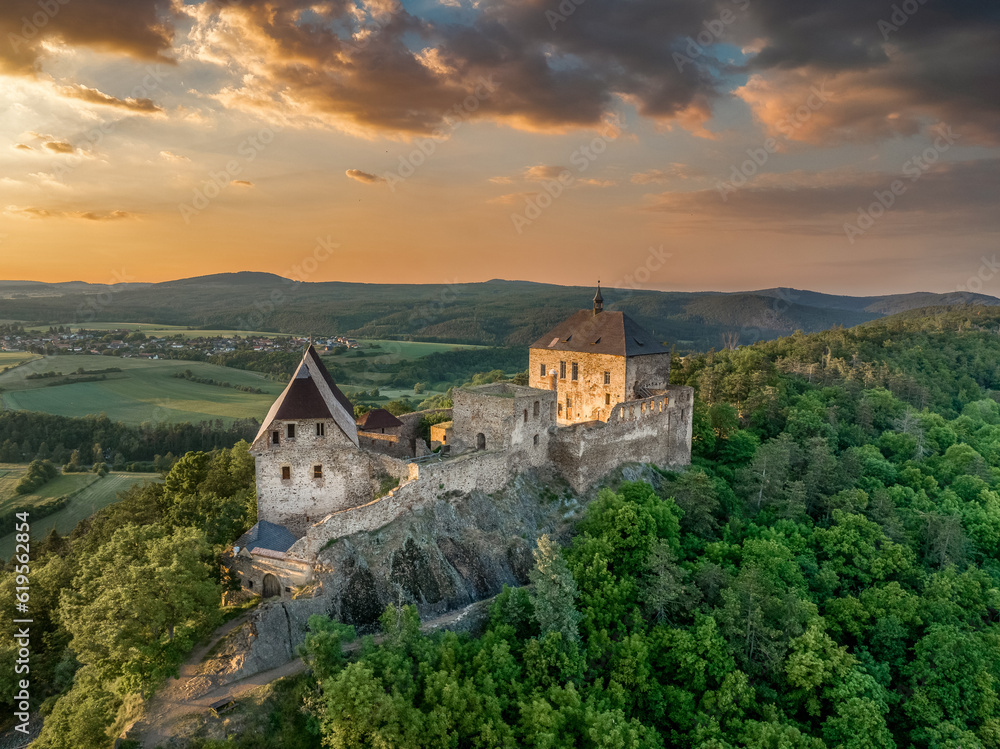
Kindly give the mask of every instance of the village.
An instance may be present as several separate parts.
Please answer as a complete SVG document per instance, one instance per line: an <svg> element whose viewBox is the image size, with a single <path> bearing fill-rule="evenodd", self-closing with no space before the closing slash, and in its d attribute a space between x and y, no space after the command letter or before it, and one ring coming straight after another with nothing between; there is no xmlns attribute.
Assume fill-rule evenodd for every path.
<svg viewBox="0 0 1000 749"><path fill-rule="evenodd" d="M23 352L43 355L84 354L153 359L168 358L187 358L184 354L193 355L214 356L241 351L252 351L260 353L299 352L311 342L321 350L356 349L361 345L356 340L342 336L311 338L307 336L251 333L240 334L230 331L196 331L206 335L193 335L183 328L164 330L160 327L152 328L149 335L136 327L97 330L82 328L73 329L65 326L51 327L44 331L26 329L16 324L0 325L0 352L18 353Z"/></svg>

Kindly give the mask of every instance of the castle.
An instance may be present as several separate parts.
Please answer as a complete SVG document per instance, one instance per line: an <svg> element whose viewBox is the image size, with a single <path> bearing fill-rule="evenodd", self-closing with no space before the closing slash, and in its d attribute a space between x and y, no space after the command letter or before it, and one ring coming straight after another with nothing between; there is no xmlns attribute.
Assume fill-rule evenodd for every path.
<svg viewBox="0 0 1000 749"><path fill-rule="evenodd" d="M621 311L605 311L599 287L591 310L580 310L531 345L529 352L529 387L505 382L453 390L453 408L437 410L452 419L432 430L433 453L421 433L421 419L430 412L409 413L397 419L383 410L355 421L352 404L336 385L315 349L310 345L289 384L271 407L250 449L256 460L258 523L234 544L232 565L247 590L267 596L289 595L295 587L312 581L321 549L336 539L361 531L375 531L408 511L432 504L445 494L500 491L519 472L550 467L562 475L575 491L583 492L610 471L630 461L667 466L690 464L693 396L692 388L669 385L670 351Z"/></svg>

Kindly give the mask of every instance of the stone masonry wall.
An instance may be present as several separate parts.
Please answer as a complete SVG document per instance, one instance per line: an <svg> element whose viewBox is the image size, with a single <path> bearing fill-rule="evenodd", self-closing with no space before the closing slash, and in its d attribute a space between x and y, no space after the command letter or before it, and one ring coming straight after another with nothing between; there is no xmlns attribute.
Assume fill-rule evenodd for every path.
<svg viewBox="0 0 1000 749"><path fill-rule="evenodd" d="M636 387L657 390L669 388L669 380L671 357L669 353L638 356L628 358L625 393L625 400L637 399Z"/></svg>
<svg viewBox="0 0 1000 749"><path fill-rule="evenodd" d="M279 423L282 438L278 446L263 440L255 448L259 519L285 526L299 536L313 523L332 512L361 504L375 495L383 477L400 478L407 476L409 468L404 460L357 449L331 422L327 422L324 436L316 436L316 421L300 421L296 423L296 438L287 439L287 423ZM284 466L289 469L290 479L282 479ZM314 477L316 466L322 466L321 477Z"/></svg>
<svg viewBox="0 0 1000 749"><path fill-rule="evenodd" d="M606 420L612 408L626 399L626 357L607 354L584 354L566 351L551 351L543 349L530 349L529 354L529 382L533 387L549 390L550 384L548 372L554 369L556 373L558 393L558 418L561 423L579 423L592 420ZM561 370L560 362L566 362L566 378L559 377ZM572 377L572 366L575 361L578 368L576 381ZM610 373L610 383L605 385L605 372ZM544 363L547 375L542 378L541 367ZM571 403L567 407L567 397Z"/></svg>
<svg viewBox="0 0 1000 749"><path fill-rule="evenodd" d="M421 464L410 463L410 477L386 495L365 505L336 512L308 528L306 535L289 549L289 554L302 558L314 558L330 540L350 535L362 531L374 531L408 512L438 500L442 495L452 492L465 494L475 490L488 494L501 490L513 476L509 453L502 451L484 451L471 453L454 458Z"/></svg>
<svg viewBox="0 0 1000 749"><path fill-rule="evenodd" d="M673 387L665 395L621 404L613 410L609 422L561 427L550 440L549 459L576 491L583 491L606 473L626 463L635 462L662 465L686 465L690 463L691 414L693 403L693 389L686 387Z"/></svg>

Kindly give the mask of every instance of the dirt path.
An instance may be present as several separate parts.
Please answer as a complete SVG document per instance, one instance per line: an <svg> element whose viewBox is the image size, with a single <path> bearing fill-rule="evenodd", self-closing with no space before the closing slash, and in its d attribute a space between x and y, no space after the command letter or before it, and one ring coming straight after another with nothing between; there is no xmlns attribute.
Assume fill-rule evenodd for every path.
<svg viewBox="0 0 1000 749"><path fill-rule="evenodd" d="M145 713L130 732L129 738L137 739L143 749L153 749L170 741L186 716L207 712L210 705L221 699L234 699L253 689L285 677L299 674L308 668L300 658L294 658L280 666L222 686L215 686L210 677L199 672L205 658L222 639L249 619L251 612L247 612L219 628L205 645L198 647L181 667L177 678L171 679L155 694L146 707ZM489 604L481 601L422 623L421 631L428 632L459 622L475 607ZM357 650L361 644L357 641L343 648L348 652Z"/></svg>

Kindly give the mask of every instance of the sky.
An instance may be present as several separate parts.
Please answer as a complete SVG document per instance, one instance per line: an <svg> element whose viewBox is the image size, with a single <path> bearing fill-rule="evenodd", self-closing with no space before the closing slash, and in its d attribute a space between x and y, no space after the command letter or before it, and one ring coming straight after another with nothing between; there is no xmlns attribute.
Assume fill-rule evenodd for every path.
<svg viewBox="0 0 1000 749"><path fill-rule="evenodd" d="M6 0L0 6L0 278L105 283L164 280L240 270L265 271L309 281L452 283L500 278L670 290L745 290L783 286L853 294L967 290L1000 295L1000 265L994 255L1000 230L1000 3L972 0L385 0Z"/></svg>

